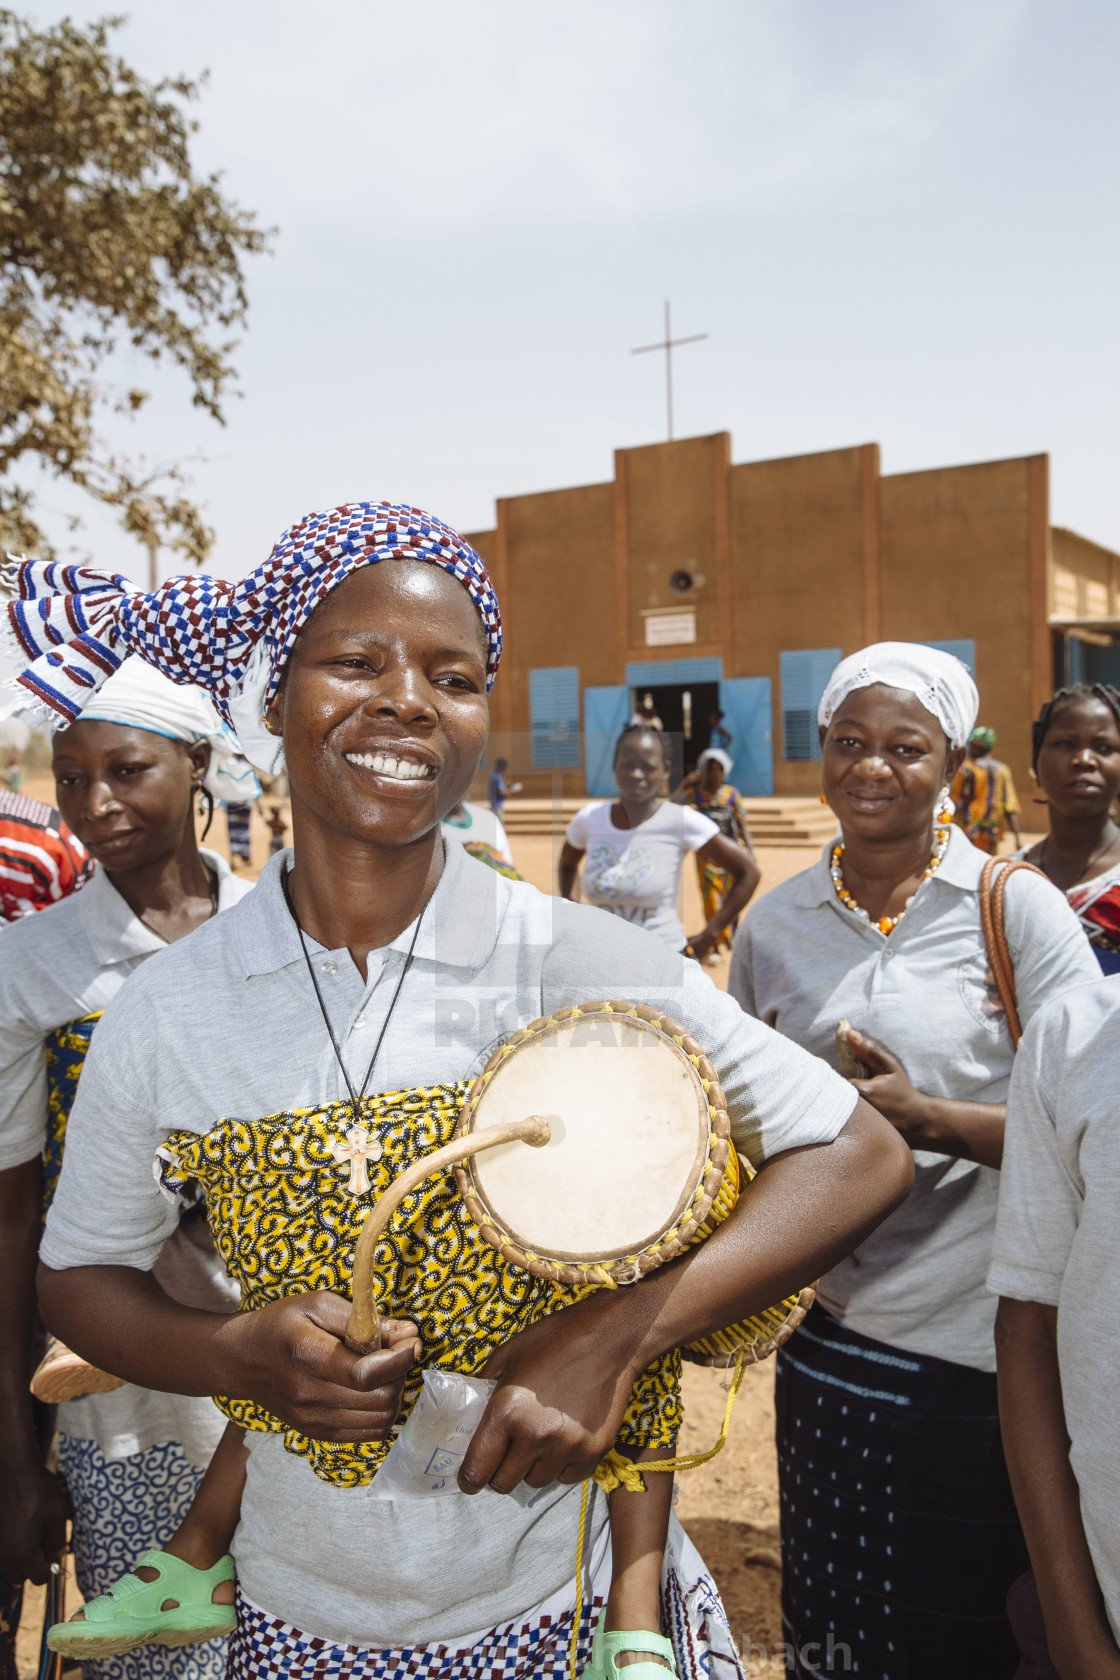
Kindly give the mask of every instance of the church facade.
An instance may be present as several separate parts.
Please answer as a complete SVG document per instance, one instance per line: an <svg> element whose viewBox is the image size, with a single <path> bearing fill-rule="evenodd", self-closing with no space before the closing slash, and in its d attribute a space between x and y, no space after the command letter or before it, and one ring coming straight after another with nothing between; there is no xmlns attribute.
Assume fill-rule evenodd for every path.
<svg viewBox="0 0 1120 1680"><path fill-rule="evenodd" d="M674 738L679 769L689 769L707 742L715 713L731 737L732 779L747 794L808 795L819 789L816 706L830 671L841 657L876 639L917 640L948 648L970 664L981 692L981 721L993 727L1021 790L1027 785L1030 721L1058 679L1120 680L1120 559L1075 533L1050 529L1047 455L883 476L876 444L761 462L732 463L729 433L616 451L612 481L498 500L495 528L469 535L492 570L503 606L508 648L492 699L493 735L487 763L503 755L526 794L605 795L614 791L609 762L617 733L647 693Z"/></svg>

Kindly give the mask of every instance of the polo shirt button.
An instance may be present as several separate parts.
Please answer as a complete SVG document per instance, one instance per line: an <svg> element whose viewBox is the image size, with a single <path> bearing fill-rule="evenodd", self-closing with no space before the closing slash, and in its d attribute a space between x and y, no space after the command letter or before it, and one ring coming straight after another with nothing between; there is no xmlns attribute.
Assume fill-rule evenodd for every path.
<svg viewBox="0 0 1120 1680"><path fill-rule="evenodd" d="M326 975L333 976L338 973L338 964L329 959L322 962L321 967L321 972Z"/></svg>

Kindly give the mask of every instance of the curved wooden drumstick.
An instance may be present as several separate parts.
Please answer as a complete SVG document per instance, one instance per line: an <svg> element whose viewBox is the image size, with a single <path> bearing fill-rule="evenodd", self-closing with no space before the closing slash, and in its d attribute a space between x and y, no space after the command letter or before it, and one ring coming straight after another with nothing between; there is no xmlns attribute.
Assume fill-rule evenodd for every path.
<svg viewBox="0 0 1120 1680"><path fill-rule="evenodd" d="M548 1143L552 1134L549 1121L535 1114L519 1121L510 1121L463 1136L418 1160L396 1178L367 1214L355 1247L352 1283L352 1303L345 1334L345 1343L353 1353L366 1354L381 1348L381 1317L374 1298L373 1262L377 1243L389 1220L404 1198L425 1179L482 1151L510 1141L521 1140L536 1148Z"/></svg>

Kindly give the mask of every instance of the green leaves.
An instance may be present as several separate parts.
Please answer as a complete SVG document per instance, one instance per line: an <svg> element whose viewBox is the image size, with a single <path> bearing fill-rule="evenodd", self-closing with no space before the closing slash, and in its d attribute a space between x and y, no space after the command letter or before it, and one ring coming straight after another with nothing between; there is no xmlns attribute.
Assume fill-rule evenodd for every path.
<svg viewBox="0 0 1120 1680"><path fill-rule="evenodd" d="M41 32L9 10L0 10L0 542L34 533L28 494L10 485L11 471L25 455L122 510L122 524L148 544L166 542L197 563L206 557L211 535L184 497L152 494L152 474L142 484L136 470L105 455L97 439L96 411L114 398L98 381L106 361L120 344L185 370L194 402L221 423L223 400L235 378L228 335L247 314L241 259L268 249L269 236L249 213L222 196L219 175L197 178L190 163L190 138L196 126L182 108L197 96L198 84L181 77L148 84L111 50L110 37L122 20L110 17L83 28L67 20ZM125 412L139 410L147 394L134 388L114 400Z"/></svg>

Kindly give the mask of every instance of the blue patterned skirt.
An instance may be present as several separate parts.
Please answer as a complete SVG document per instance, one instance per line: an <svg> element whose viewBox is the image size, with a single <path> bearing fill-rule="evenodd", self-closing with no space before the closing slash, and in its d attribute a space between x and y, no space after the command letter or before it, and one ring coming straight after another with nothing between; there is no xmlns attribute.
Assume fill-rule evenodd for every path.
<svg viewBox="0 0 1120 1680"><path fill-rule="evenodd" d="M848 1646L852 1672L876 1680L998 1680L1014 1675L1018 1654L1005 1613L1005 1594L1029 1563L1004 1463L993 1374L875 1342L843 1326L817 1305L778 1356L777 1405L785 1638L798 1654L794 1674L826 1674L825 1655L832 1654L834 1672L844 1672Z"/></svg>
<svg viewBox="0 0 1120 1680"><path fill-rule="evenodd" d="M113 1581L130 1570L143 1550L163 1545L179 1525L195 1495L203 1473L186 1458L179 1443L164 1443L123 1459L107 1459L94 1441L60 1436L60 1469L73 1503L75 1567L78 1584L86 1600L104 1592ZM226 1639L173 1649L145 1645L130 1653L83 1662L83 1680L221 1680L226 1671Z"/></svg>

